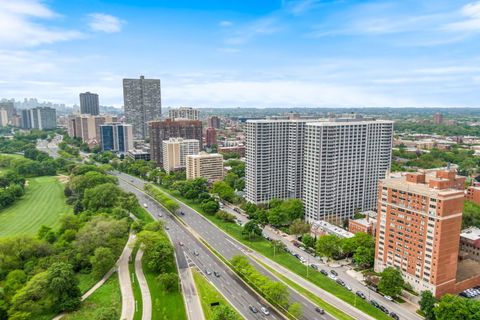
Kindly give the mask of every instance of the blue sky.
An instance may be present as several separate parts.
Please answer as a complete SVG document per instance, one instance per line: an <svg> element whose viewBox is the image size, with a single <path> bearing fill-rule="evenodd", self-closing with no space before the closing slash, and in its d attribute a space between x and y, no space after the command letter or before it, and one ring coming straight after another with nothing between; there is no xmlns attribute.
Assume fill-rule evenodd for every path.
<svg viewBox="0 0 480 320"><path fill-rule="evenodd" d="M480 106L480 1L412 0L393 1L305 0L262 1L246 0L230 1L196 0L158 1L126 0L117 1L79 0L74 1L50 0L0 0L0 97L20 99L30 97L70 104L78 103L78 93L86 90L99 93L101 104L122 106L122 77L135 78L141 74L162 80L163 106L224 107L271 107L432 106L452 107L459 106Z"/></svg>

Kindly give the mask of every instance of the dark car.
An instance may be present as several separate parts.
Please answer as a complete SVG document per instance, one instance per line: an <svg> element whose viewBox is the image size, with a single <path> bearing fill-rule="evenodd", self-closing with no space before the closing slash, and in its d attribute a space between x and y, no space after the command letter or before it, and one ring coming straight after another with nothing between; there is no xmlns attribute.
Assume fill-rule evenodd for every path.
<svg viewBox="0 0 480 320"><path fill-rule="evenodd" d="M317 308L316 306L315 311L320 314L325 314L325 311L322 309L318 307Z"/></svg>
<svg viewBox="0 0 480 320"><path fill-rule="evenodd" d="M252 313L258 313L258 310L255 306L249 305L249 309L250 309Z"/></svg>
<svg viewBox="0 0 480 320"><path fill-rule="evenodd" d="M186 214L182 211L180 211L180 214L183 216Z"/></svg>
<svg viewBox="0 0 480 320"><path fill-rule="evenodd" d="M363 299L366 299L365 293L364 295L361 291L356 291L356 295Z"/></svg>
<svg viewBox="0 0 480 320"><path fill-rule="evenodd" d="M390 317L396 320L399 320L400 319L398 315L396 313L392 312L390 313Z"/></svg>
<svg viewBox="0 0 480 320"><path fill-rule="evenodd" d="M370 300L370 304L371 304L377 308L379 308L380 304L374 300Z"/></svg>
<svg viewBox="0 0 480 320"><path fill-rule="evenodd" d="M198 251L194 250L196 251L193 251L193 253L195 256L199 256L199 255Z"/></svg>
<svg viewBox="0 0 480 320"><path fill-rule="evenodd" d="M220 273L216 271L214 271L214 275L217 277L220 277Z"/></svg>
<svg viewBox="0 0 480 320"><path fill-rule="evenodd" d="M344 286L345 286L345 282L341 279L337 279L336 282L341 285Z"/></svg>
<svg viewBox="0 0 480 320"><path fill-rule="evenodd" d="M330 273L336 276L338 276L338 273L334 270L330 270Z"/></svg>
<svg viewBox="0 0 480 320"><path fill-rule="evenodd" d="M310 268L311 267L316 270L318 270L318 266L314 264L310 264Z"/></svg>
<svg viewBox="0 0 480 320"><path fill-rule="evenodd" d="M323 275L328 276L328 272L326 270L322 269L320 271Z"/></svg>
<svg viewBox="0 0 480 320"><path fill-rule="evenodd" d="M378 308L382 311L388 315L389 313L388 309L382 305L378 305L380 306Z"/></svg>
<svg viewBox="0 0 480 320"><path fill-rule="evenodd" d="M376 292L379 290L375 287L370 285L368 286L367 287L367 288L375 292Z"/></svg>

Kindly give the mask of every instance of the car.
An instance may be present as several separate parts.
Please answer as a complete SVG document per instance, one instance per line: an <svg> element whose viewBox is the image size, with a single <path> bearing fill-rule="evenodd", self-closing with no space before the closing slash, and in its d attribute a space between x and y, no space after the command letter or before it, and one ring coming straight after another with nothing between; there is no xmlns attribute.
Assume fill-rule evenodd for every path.
<svg viewBox="0 0 480 320"><path fill-rule="evenodd" d="M220 277L220 273L216 271L214 271L215 278L216 276L217 278Z"/></svg>
<svg viewBox="0 0 480 320"><path fill-rule="evenodd" d="M394 320L398 320L400 319L398 315L394 312L390 312L390 314L389 314L391 318L396 319Z"/></svg>
<svg viewBox="0 0 480 320"><path fill-rule="evenodd" d="M298 248L303 251L305 251L305 248L301 246Z"/></svg>
<svg viewBox="0 0 480 320"><path fill-rule="evenodd" d="M345 287L347 290L352 291L352 288L348 285L346 283Z"/></svg>
<svg viewBox="0 0 480 320"><path fill-rule="evenodd" d="M324 269L321 269L320 271L323 275L328 276L328 272Z"/></svg>
<svg viewBox="0 0 480 320"><path fill-rule="evenodd" d="M166 228L164 229L169 230L169 227L167 226L164 227Z"/></svg>
<svg viewBox="0 0 480 320"><path fill-rule="evenodd" d="M333 280L337 280L337 277L335 275L331 274L329 274L328 277Z"/></svg>
<svg viewBox="0 0 480 320"><path fill-rule="evenodd" d="M371 285L368 285L367 288L375 292L379 291L378 290L377 288Z"/></svg>
<svg viewBox="0 0 480 320"><path fill-rule="evenodd" d="M193 253L195 256L199 256L199 255L198 251L194 250Z"/></svg>
<svg viewBox="0 0 480 320"><path fill-rule="evenodd" d="M316 270L318 270L318 266L317 265L312 263L311 265L310 263L310 267L311 267Z"/></svg>
<svg viewBox="0 0 480 320"><path fill-rule="evenodd" d="M379 308L380 304L374 300L370 300L370 305L371 303L374 307Z"/></svg>
<svg viewBox="0 0 480 320"><path fill-rule="evenodd" d="M268 309L266 307L262 306L260 309L264 315L269 315L270 313Z"/></svg>
<svg viewBox="0 0 480 320"><path fill-rule="evenodd" d="M223 209L224 208L224 204L220 202L219 204L219 208Z"/></svg>
<svg viewBox="0 0 480 320"><path fill-rule="evenodd" d="M389 313L388 309L382 305L378 305L380 306L378 308L382 311L388 315Z"/></svg>
<svg viewBox="0 0 480 320"><path fill-rule="evenodd" d="M341 279L339 277L336 281L337 283L343 286L345 286L345 282Z"/></svg>
<svg viewBox="0 0 480 320"><path fill-rule="evenodd" d="M205 272L207 275L211 275L212 273L210 270L206 270Z"/></svg>
<svg viewBox="0 0 480 320"><path fill-rule="evenodd" d="M131 178L130 182L134 182L133 178L132 180Z"/></svg>
<svg viewBox="0 0 480 320"><path fill-rule="evenodd" d="M320 314L324 314L325 313L324 309L322 309L318 307L317 308L316 306L315 311Z"/></svg>
<svg viewBox="0 0 480 320"><path fill-rule="evenodd" d="M180 214L183 216L186 214L182 211L180 211Z"/></svg>
<svg viewBox="0 0 480 320"><path fill-rule="evenodd" d="M258 313L258 310L255 306L249 305L249 309L250 309L252 313Z"/></svg>
<svg viewBox="0 0 480 320"><path fill-rule="evenodd" d="M385 295L384 294L384 298L388 300L389 301L393 301L393 298L391 296Z"/></svg>
<svg viewBox="0 0 480 320"><path fill-rule="evenodd" d="M159 212L158 217L163 217L163 215L164 214L160 213Z"/></svg>
<svg viewBox="0 0 480 320"><path fill-rule="evenodd" d="M148 208L148 205L145 203L142 205L146 208Z"/></svg>
<svg viewBox="0 0 480 320"><path fill-rule="evenodd" d="M184 243L180 241L179 244L180 246L184 246Z"/></svg>
<svg viewBox="0 0 480 320"><path fill-rule="evenodd" d="M330 270L330 273L336 276L338 276L338 273L334 270Z"/></svg>
<svg viewBox="0 0 480 320"><path fill-rule="evenodd" d="M360 291L356 291L356 295L363 299L366 299L366 297L364 293Z"/></svg>

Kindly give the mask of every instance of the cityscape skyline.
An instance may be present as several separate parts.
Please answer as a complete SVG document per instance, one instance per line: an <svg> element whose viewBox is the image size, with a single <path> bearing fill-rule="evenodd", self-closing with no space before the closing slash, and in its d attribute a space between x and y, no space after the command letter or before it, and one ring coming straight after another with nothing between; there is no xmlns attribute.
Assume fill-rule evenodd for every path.
<svg viewBox="0 0 480 320"><path fill-rule="evenodd" d="M79 1L74 4L58 1L19 0L14 3L0 2L2 25L0 36L0 71L4 75L0 87L4 97L20 99L30 96L59 103L74 104L78 99L78 93L95 90L99 93L103 104L120 107L122 103L121 80L143 74L149 78L160 78L164 85L164 105L184 105L198 107L319 107L461 106L472 107L477 105L480 64L477 58L480 2L467 1L437 1L433 3L422 1L396 3L385 1L265 1L260 5L251 1L228 3L213 1L198 3L187 1L157 4L150 1L95 2L88 6Z"/></svg>

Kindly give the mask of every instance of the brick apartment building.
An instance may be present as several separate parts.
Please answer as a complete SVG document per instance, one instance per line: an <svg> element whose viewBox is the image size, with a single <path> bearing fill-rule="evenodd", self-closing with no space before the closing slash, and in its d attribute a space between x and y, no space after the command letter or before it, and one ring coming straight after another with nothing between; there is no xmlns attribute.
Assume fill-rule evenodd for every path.
<svg viewBox="0 0 480 320"><path fill-rule="evenodd" d="M411 284L416 291L430 290L437 297L447 293L454 293L479 284L480 278L477 270L470 268L466 270L463 263L458 263L460 241L460 232L464 199L464 189L465 177L457 176L454 170L439 170L399 175L381 180L379 185L377 227L375 261L375 271L380 272L388 266L399 268L407 282Z"/></svg>

